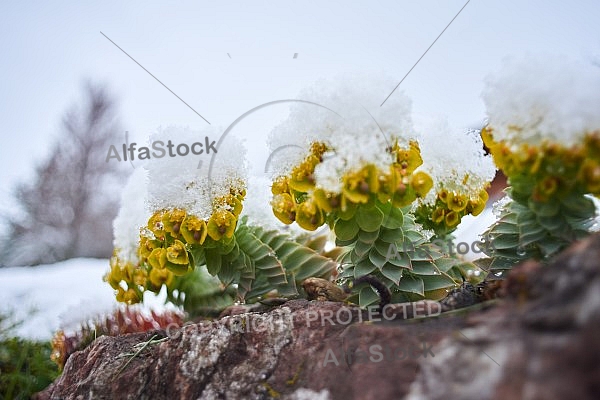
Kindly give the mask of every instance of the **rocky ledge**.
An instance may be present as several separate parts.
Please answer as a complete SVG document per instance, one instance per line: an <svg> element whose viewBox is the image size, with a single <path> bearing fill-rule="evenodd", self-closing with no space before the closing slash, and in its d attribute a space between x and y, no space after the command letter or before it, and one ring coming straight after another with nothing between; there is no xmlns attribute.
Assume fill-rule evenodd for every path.
<svg viewBox="0 0 600 400"><path fill-rule="evenodd" d="M501 299L460 310L440 314L438 303L424 302L388 307L380 314L377 310L363 311L342 303L293 300L264 313L245 313L174 329L113 337L100 337L92 345L70 357L61 376L36 398L43 399L398 399L600 399L600 235L595 235L568 249L546 266L531 261L516 267L503 283Z"/></svg>

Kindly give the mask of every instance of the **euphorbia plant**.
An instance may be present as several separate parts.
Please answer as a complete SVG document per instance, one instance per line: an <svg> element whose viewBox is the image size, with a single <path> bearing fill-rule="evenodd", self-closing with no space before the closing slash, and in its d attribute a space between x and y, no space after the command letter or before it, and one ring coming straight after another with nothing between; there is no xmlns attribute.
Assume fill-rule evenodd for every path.
<svg viewBox="0 0 600 400"><path fill-rule="evenodd" d="M240 158L244 153L243 149L234 143L229 143L227 148L220 149L212 177L196 168L197 160L185 158L150 162L132 175L123 197L121 210L115 222L115 249L110 271L105 278L116 291L117 299L130 304L142 301L145 290L158 293L165 287L169 301L179 305L192 314L201 313L205 307L222 307L237 301L256 301L271 291L283 297L297 295L296 282L311 276L328 278L334 270L334 262L279 232L267 230L248 222L247 217L241 217L246 191L245 164ZM162 135L174 133L166 130ZM175 131L180 135L186 132Z"/></svg>
<svg viewBox="0 0 600 400"><path fill-rule="evenodd" d="M397 302L428 298L440 299L461 280L458 260L449 256L430 242L437 238L447 238L466 214L478 214L484 208L487 198L484 189L493 175L494 168L489 158L484 157L481 140L461 132L425 132L420 136L411 125L408 100L400 94L383 110L373 107L374 115L367 110L374 90L370 87L367 92L355 92L351 84L335 88L333 94L322 94L317 100L322 104L329 102L337 106L317 109L301 104L294 107L288 120L283 122L273 133L271 145L274 150L282 147L291 138L296 138L297 147L305 149L294 157L283 160L273 180L271 205L275 216L285 224L297 223L301 228L312 231L327 223L335 236L337 245L345 248L340 258L340 282L370 274L378 278L392 291L392 301ZM423 135L461 134L470 145L458 149L442 160L434 160L445 144L426 139ZM364 286L356 289L359 305L370 305L379 299L372 287ZM485 168L473 168L473 172L460 166L466 155L475 155L477 159L467 164L480 167L476 161L485 160ZM422 149L430 158L422 156L421 142L438 149ZM475 154L468 153L473 144L479 149Z"/></svg>
<svg viewBox="0 0 600 400"><path fill-rule="evenodd" d="M490 79L484 95L489 121L481 134L497 165L508 178L507 198L497 207L499 219L486 233L495 245L487 251L493 259L491 267L498 272L508 269L518 261L530 258L545 259L560 251L574 241L588 234L595 222L596 208L590 196L600 195L600 97L600 74L597 69L557 59L532 59L509 63L501 74Z"/></svg>

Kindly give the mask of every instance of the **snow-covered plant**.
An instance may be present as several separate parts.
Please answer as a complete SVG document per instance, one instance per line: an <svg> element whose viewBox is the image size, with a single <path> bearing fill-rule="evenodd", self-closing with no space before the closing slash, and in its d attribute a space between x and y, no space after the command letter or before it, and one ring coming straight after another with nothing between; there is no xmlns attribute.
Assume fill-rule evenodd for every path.
<svg viewBox="0 0 600 400"><path fill-rule="evenodd" d="M297 294L295 280L311 276L328 277L332 271L332 261L276 232L270 231L247 223L247 218L241 216L246 192L246 172L243 147L231 139L217 150L211 176L207 175L208 168L197 169L198 161L195 157L178 157L165 160L151 160L133 174L123 194L121 210L114 223L115 247L110 270L105 279L117 292L117 299L130 304L142 301L144 291L158 293L166 286L168 300L183 307L193 315L202 307L224 307L237 299L241 301L254 300L274 290L283 295ZM177 135L178 141L200 137L198 133L185 130L167 129L158 133L154 140L166 140L168 136ZM218 131L210 131L209 136L216 136Z"/></svg>
<svg viewBox="0 0 600 400"><path fill-rule="evenodd" d="M435 119L424 128L419 141L421 145L424 162L422 169L435 179L433 188L419 204L415 212L416 220L426 229L434 231L434 239L447 240L465 215L477 216L484 210L488 199L488 194L486 190L495 174L496 168L491 157L485 155L482 139L478 131L474 130L461 130L451 127L444 119Z"/></svg>
<svg viewBox="0 0 600 400"><path fill-rule="evenodd" d="M507 269L520 260L531 258L544 259L556 253L573 241L587 234L594 223L595 207L588 195L600 195L600 71L592 66L581 65L558 57L550 58L538 57L507 63L501 73L489 79L483 96L490 123L481 131L485 143L490 150L497 165L506 174L510 186L507 199L498 205L498 220L487 232L494 244L488 253L494 258L492 268L498 270Z"/></svg>
<svg viewBox="0 0 600 400"><path fill-rule="evenodd" d="M409 99L397 93L383 108L379 108L380 95L388 86L369 80L364 82L352 81L339 85L320 82L321 91L306 92L300 97L314 104L299 103L293 105L289 118L273 131L270 142L274 154L285 153L285 159L275 157L276 170L273 178L271 204L274 215L285 224L295 223L312 232L326 223L335 235L337 245L346 247L339 260L342 266L341 279L352 279L368 274L378 277L392 291L392 301L403 301L424 298L441 298L456 284L459 273L457 268L458 260L448 257L430 242L431 234L415 221L414 209L419 206L419 219L439 236L443 236L456 227L465 213L479 213L487 200L481 192L492 177L477 180L481 174L460 167L464 154L455 155L453 163L443 165L444 160L427 165L424 161L420 140L412 125ZM359 305L368 305L377 301L378 296L370 286L358 287ZM456 200L465 201L459 207L450 198L456 192ZM436 195L443 192L447 195L437 202ZM429 195L435 184L437 194ZM473 135L465 137L464 141L472 141ZM434 138L426 144L436 145ZM294 146L294 154L290 154L290 145ZM436 153L448 152L448 147ZM427 132L434 136L440 132Z"/></svg>

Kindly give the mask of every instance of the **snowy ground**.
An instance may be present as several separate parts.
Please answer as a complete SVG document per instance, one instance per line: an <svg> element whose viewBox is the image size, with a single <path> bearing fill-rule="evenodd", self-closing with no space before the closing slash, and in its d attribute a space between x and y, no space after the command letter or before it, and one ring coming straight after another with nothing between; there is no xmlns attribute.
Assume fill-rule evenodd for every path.
<svg viewBox="0 0 600 400"><path fill-rule="evenodd" d="M15 331L18 336L45 340L50 339L58 328L73 329L82 321L100 314L108 313L118 306L112 288L101 279L108 269L109 262L105 259L93 259L77 258L53 264L34 267L22 267L0 268L0 311L13 311L16 319L24 321ZM147 295L144 307L160 310L165 308L163 299Z"/></svg>

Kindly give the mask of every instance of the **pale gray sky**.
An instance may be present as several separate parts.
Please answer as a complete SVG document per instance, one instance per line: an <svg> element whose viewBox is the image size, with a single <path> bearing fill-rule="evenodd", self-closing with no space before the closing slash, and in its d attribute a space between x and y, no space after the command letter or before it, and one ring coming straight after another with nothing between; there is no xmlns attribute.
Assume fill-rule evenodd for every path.
<svg viewBox="0 0 600 400"><path fill-rule="evenodd" d="M91 5L86 2L3 2L0 6L0 159L4 162L0 178L0 203L2 211L11 206L7 197L16 181L29 177L36 161L43 157L57 133L63 112L80 97L82 82L86 79L107 83L118 97L124 130L140 138L162 125L186 125L197 129L207 124L101 35L101 30L214 125L227 126L242 113L265 102L296 97L300 89L323 77L355 72L383 72L400 80L467 1L463 0L331 1L105 1ZM474 124L485 116L480 94L485 76L498 69L503 58L528 53L554 53L589 61L600 56L600 2L596 0L569 2L557 0L472 0L399 88L412 98L414 112L425 115L442 114L461 127ZM255 114L240 124L239 134L246 139L252 159L266 158L264 139L272 126L285 116L285 104ZM383 101L389 93L380 93Z"/></svg>

